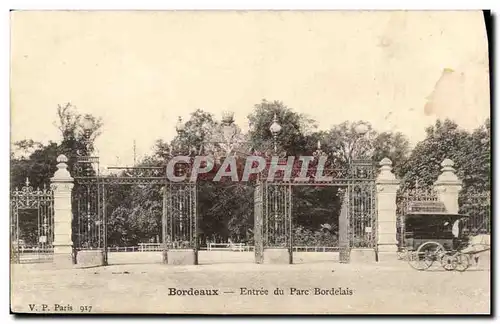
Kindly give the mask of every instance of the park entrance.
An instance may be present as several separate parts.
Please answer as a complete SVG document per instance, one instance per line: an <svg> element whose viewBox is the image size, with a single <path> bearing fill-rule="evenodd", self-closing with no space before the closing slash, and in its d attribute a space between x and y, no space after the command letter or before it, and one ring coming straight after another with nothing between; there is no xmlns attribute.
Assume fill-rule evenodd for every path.
<svg viewBox="0 0 500 324"><path fill-rule="evenodd" d="M73 173L75 185L72 192L74 263L105 264L125 263L118 256L123 252L149 252L151 257L135 257L131 259L170 264L200 264L200 254L222 249L233 253L237 252L252 253L251 261L258 263L294 263L294 254L308 253L307 246L295 242L298 209L294 208L294 200L300 188L333 188L336 194L326 198L337 202L333 210L335 221L320 234L335 237L334 243L313 252L336 252L340 262L349 262L351 249L357 248L376 250L377 244L376 232L377 218L375 199L375 169L370 159L341 161L322 151L320 144L307 163L304 172L304 163L293 157L284 158L277 148L276 135L280 130L276 117L270 129L274 139L274 148L263 152L248 148L239 128L233 123L232 114L226 114L219 128L212 130L211 138L196 150L183 151L180 147L173 151L161 166L147 167L119 167L107 168L112 173L100 174L98 157L77 157ZM246 231L252 237L243 245L239 242L228 242L226 246L217 247L217 242L208 242L204 224L211 220L202 217L206 211L200 211L200 184L218 180L215 169L226 169L225 159L233 159L240 173L230 180L248 188L253 188L253 228ZM134 233L129 229L116 227L109 219L112 214L127 219L133 214L147 226L153 224L147 242L141 242L133 249L109 245L109 238L121 231L123 236L131 237ZM192 174L197 156L210 157L216 166L212 173L207 172L201 177ZM264 168L254 173L252 177L242 180L241 174L246 160L257 157L265 164ZM133 198L142 195L148 196L149 206L134 205ZM175 181L166 172L170 163L180 155L181 159L172 164ZM134 187L133 195L119 196L125 187ZM129 204L126 214L120 215L119 204ZM285 166L291 158L292 162L286 177ZM211 263L209 259L202 256L201 263ZM179 135L184 127L177 127Z"/></svg>
<svg viewBox="0 0 500 324"><path fill-rule="evenodd" d="M158 167L126 168L113 168L120 174L109 176L94 173L96 169L90 166L98 160L85 158L77 162L73 195L73 240L75 248L75 263L122 264L134 259L133 263L202 264L213 263L208 254L217 254L215 261L237 262L241 259L250 260L247 256L243 258L232 257L237 252L252 253L256 263L294 263L294 254L299 256L296 262L307 262L304 253L334 253L339 256L331 259L349 263L351 249L376 249L376 234L377 222L375 200L375 187L374 168L370 162L356 161L346 169L325 169L323 173L343 175L321 183L313 182L297 183L277 178L273 181L255 179L252 185L254 189L254 223L251 244L236 242L218 246L207 242L202 230L203 220L198 206L199 182L171 182L166 176L166 168ZM115 234L116 229L109 221L109 216L118 208L110 201L122 199L119 194L123 187L132 188L137 191L137 195L147 193L148 197L156 196L156 209L148 209L148 214L137 216L158 218L158 233L153 233L152 241L142 242L135 250L108 244L108 237ZM297 235L297 209L294 205L294 197L301 188L327 189L336 194L329 197L334 203L332 224L317 235L330 237L331 244L320 246L317 242L303 243ZM189 168L189 164L177 169L177 176ZM135 252L137 257L130 258L131 254L124 252ZM119 202L127 205L127 200Z"/></svg>

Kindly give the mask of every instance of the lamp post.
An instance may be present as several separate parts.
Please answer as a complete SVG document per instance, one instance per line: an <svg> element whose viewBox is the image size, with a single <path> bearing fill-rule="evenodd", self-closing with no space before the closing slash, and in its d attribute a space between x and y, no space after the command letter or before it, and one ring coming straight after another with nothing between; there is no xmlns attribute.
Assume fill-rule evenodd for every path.
<svg viewBox="0 0 500 324"><path fill-rule="evenodd" d="M274 148L274 152L277 153L277 137L281 131L282 129L281 125L277 122L277 114L275 113L274 115L273 122L270 127L269 130L270 130L272 135L273 135Z"/></svg>
<svg viewBox="0 0 500 324"><path fill-rule="evenodd" d="M368 156L364 156L361 151L361 146L359 145L359 141L365 137L369 130L369 126L364 122L359 122L354 128L354 130L357 136L353 146L353 155L354 155L353 159L357 162L363 164L362 162L366 162L367 159L369 161ZM359 170L362 172L365 170L361 169ZM356 144L358 144L358 147L356 147Z"/></svg>
<svg viewBox="0 0 500 324"><path fill-rule="evenodd" d="M242 145L251 143L242 136L240 127L235 124L234 112L225 110L222 113L220 125L216 125L210 129L202 129L201 135L203 136L201 145L198 152L206 151L211 159L218 165L221 163L221 158L232 155L236 156L240 154L248 156L252 149L248 150L248 153L241 149Z"/></svg>
<svg viewBox="0 0 500 324"><path fill-rule="evenodd" d="M177 203L178 213L177 217L173 220L175 229L177 228L172 235L174 247L180 248L184 248L184 242L186 239L184 221L185 223L188 216L189 218L189 212L187 209L185 212L185 206L183 202L183 198L185 194L185 188L181 186L177 188ZM177 144L172 148L171 155L171 159L176 155L186 153L181 139L179 138ZM179 115L175 128L177 133L179 137L184 135L186 128L186 126L181 117ZM182 173L186 171L184 168L186 164L185 162L176 163L174 173L175 171L176 176L182 176ZM178 235L177 237L173 234L178 230Z"/></svg>
<svg viewBox="0 0 500 324"><path fill-rule="evenodd" d="M367 134L369 130L369 126L364 122L359 122L354 128L354 130L357 136L354 143L353 147L354 159L361 159L362 157L361 151L359 145L359 140L360 140ZM356 144L358 144L358 146L356 149Z"/></svg>
<svg viewBox="0 0 500 324"><path fill-rule="evenodd" d="M95 164L97 176L99 176L99 157L92 156L93 150L93 146L90 139L92 131L95 127L95 120L90 116L88 115L84 117L82 122L82 126L84 134L84 152L77 150L77 163L83 164L81 172L82 171L84 176L92 176L91 171Z"/></svg>
<svg viewBox="0 0 500 324"><path fill-rule="evenodd" d="M361 122L354 127L355 131L358 135L363 136L369 131L369 129L368 125L364 122Z"/></svg>
<svg viewBox="0 0 500 324"><path fill-rule="evenodd" d="M372 239L372 234L373 220L371 216L371 197L366 195L370 189L355 186L351 189L353 196L353 200L356 212L354 216L355 218L355 222L358 223L361 231L358 233L353 233L353 235L362 239L362 241L358 247L364 247L369 246ZM371 147L363 148L360 141L365 138L370 129L369 125L364 122L359 122L354 128L357 137L354 143L353 151L353 166L354 176L357 178L366 178L373 174L371 162Z"/></svg>
<svg viewBox="0 0 500 324"><path fill-rule="evenodd" d="M329 154L323 151L321 147L321 141L318 140L317 144L317 148L315 152L313 152L313 157L318 158L322 156L329 156Z"/></svg>
<svg viewBox="0 0 500 324"><path fill-rule="evenodd" d="M175 127L178 134L183 133L185 129L185 125L182 120L182 116L181 118L179 115L178 120Z"/></svg>
<svg viewBox="0 0 500 324"><path fill-rule="evenodd" d="M172 149L170 153L170 158L172 158L177 155L180 154L185 154L181 139L180 138ZM183 135L185 131L186 127L184 121L183 123L182 117L179 116L175 128L178 135L179 136ZM180 163L176 163L175 167L175 171L174 171L177 176L180 176L183 170L182 164L185 164L182 162Z"/></svg>
<svg viewBox="0 0 500 324"><path fill-rule="evenodd" d="M224 111L222 115L222 131L223 139L226 150L226 155L230 154L233 148L234 142L234 138L237 132L236 125L235 127L234 120L234 113L230 111Z"/></svg>
<svg viewBox="0 0 500 324"><path fill-rule="evenodd" d="M83 144L81 149L77 150L75 174L75 179L81 179L85 184L86 179L94 178L96 183L87 183L83 186L77 186L77 192L84 200L81 212L79 209L78 213L82 213L78 216L77 227L83 231L78 237L78 245L74 248L85 248L90 250L97 249L97 252L91 253L100 253L104 265L107 264L107 240L106 233L107 229L105 215L100 212L100 206L101 202L99 196L104 190L100 175L99 156L93 156L94 150L93 144L91 139L93 130L95 130L96 124L95 120L91 115L86 115L81 122L81 126L83 130L83 137L82 135ZM78 251L74 250L74 258L76 259ZM95 197L97 197L97 202L94 202Z"/></svg>
<svg viewBox="0 0 500 324"><path fill-rule="evenodd" d="M82 125L84 132L85 138L85 146L86 152L87 154L91 153L88 151L92 151L92 148L90 144L90 138L91 132L95 125L94 121L89 115L85 116L83 120Z"/></svg>

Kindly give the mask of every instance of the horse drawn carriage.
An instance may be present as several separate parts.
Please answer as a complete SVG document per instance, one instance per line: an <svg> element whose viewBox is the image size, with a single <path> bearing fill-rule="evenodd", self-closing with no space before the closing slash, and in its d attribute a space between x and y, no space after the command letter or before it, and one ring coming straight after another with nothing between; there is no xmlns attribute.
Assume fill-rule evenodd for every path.
<svg viewBox="0 0 500 324"><path fill-rule="evenodd" d="M434 263L438 263L444 269L450 271L465 271L471 266L473 258L477 260L477 255L490 249L489 235L487 240L481 235L472 236L473 233L468 233L466 225L469 215L455 214L447 213L443 204L439 202L413 202L404 217L403 248L407 262L415 269L420 270L428 270Z"/></svg>

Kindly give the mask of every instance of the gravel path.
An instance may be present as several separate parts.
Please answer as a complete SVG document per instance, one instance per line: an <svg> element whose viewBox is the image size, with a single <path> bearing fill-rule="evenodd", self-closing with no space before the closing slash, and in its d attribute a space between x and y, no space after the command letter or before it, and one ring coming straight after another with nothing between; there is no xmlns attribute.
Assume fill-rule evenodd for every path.
<svg viewBox="0 0 500 324"><path fill-rule="evenodd" d="M423 272L415 271L402 261L386 264L343 264L321 260L291 265L260 265L248 263L224 263L220 261L197 266L167 266L160 264L125 264L83 269L52 270L48 265L30 264L12 266L11 279L11 307L14 312L55 312L57 303L59 312L150 313L233 313L241 314L286 313L292 314L373 313L393 314L400 313L465 314L490 312L490 273L489 269L473 268L463 273L444 271L438 268ZM173 288L182 290L191 288L208 293L215 289L219 290L217 296L171 295ZM283 295L274 295L275 288L283 289ZM314 295L319 291L334 295ZM266 291L268 295L254 295ZM246 294L241 294L241 288L245 288Z"/></svg>

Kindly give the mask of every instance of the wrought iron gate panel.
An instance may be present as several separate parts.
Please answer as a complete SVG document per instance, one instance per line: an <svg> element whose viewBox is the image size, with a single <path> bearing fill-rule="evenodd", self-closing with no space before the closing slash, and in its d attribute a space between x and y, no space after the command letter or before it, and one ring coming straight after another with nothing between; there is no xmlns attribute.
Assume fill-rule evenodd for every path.
<svg viewBox="0 0 500 324"><path fill-rule="evenodd" d="M198 249L197 234L198 229L197 208L197 188L196 183L174 183L170 182L165 185L163 202L164 200L163 220L162 222L163 226L162 230L165 249Z"/></svg>
<svg viewBox="0 0 500 324"><path fill-rule="evenodd" d="M376 248L376 223L375 184L372 182L361 182L359 183L355 183L349 186L350 197L349 202L350 207L349 220L349 228L350 244L351 248Z"/></svg>
<svg viewBox="0 0 500 324"><path fill-rule="evenodd" d="M73 212L72 235L74 254L73 262L77 263L77 255L78 251L89 250L97 250L102 252L104 264L107 264L107 242L106 237L107 233L107 229L105 209L105 186L99 174L99 158L90 156L78 156L73 167L74 186L72 192L72 206Z"/></svg>
<svg viewBox="0 0 500 324"><path fill-rule="evenodd" d="M27 178L26 185L20 190L17 189L11 193L10 210L11 208L11 261L15 263L22 263L48 261L52 260L53 252L54 230L54 210L53 205L54 199L52 190L45 187L43 190L37 189L35 190L30 186ZM36 211L36 231L27 228L29 219L21 219L20 213L23 214L28 211Z"/></svg>
<svg viewBox="0 0 500 324"><path fill-rule="evenodd" d="M349 203L349 239L351 248L377 248L377 237L376 239L377 225L376 194L376 186L375 181L376 169L370 160L353 160L350 166L350 172L352 180L348 185Z"/></svg>
<svg viewBox="0 0 500 324"><path fill-rule="evenodd" d="M288 248L291 250L293 245L292 238L293 237L292 233L291 200L292 188L290 185L284 184L264 183L263 187L264 191L263 196L263 202L264 246L266 248Z"/></svg>
<svg viewBox="0 0 500 324"><path fill-rule="evenodd" d="M72 193L73 197L74 218L73 225L73 239L75 250L97 250L101 249L105 253L106 245L106 238L105 205L105 189L104 184L94 181L89 181L77 180Z"/></svg>
<svg viewBox="0 0 500 324"><path fill-rule="evenodd" d="M469 216L465 223L468 232L472 235L483 233L486 234L491 234L491 195L490 191L461 191L459 195L459 213L464 214Z"/></svg>

